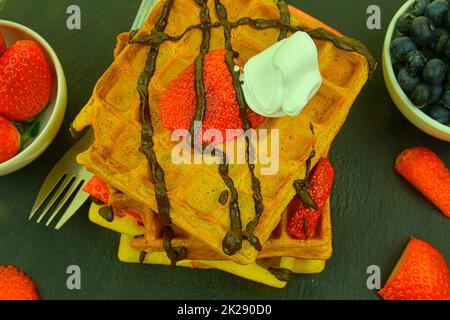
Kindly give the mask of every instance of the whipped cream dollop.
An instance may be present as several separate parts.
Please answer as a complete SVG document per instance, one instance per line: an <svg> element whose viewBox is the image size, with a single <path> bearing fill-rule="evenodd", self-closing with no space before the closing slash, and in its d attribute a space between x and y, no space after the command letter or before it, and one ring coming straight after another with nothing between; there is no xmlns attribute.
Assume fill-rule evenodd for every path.
<svg viewBox="0 0 450 320"><path fill-rule="evenodd" d="M298 116L307 104L315 95L321 87L323 79L320 73L317 48L311 37L306 32L296 32L292 36L277 43L253 57L245 64L243 73L240 78L243 83L243 89L246 101L249 107L256 113L266 117Z"/></svg>

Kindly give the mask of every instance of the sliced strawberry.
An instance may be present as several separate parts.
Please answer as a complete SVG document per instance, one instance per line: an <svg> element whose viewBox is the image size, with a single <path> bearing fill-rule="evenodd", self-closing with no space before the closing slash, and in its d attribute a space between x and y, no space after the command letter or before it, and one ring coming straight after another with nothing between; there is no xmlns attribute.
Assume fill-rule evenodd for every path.
<svg viewBox="0 0 450 320"><path fill-rule="evenodd" d="M12 158L19 153L21 144L21 138L20 134L14 125L7 119L0 115L0 163L6 162L8 160Z"/></svg>
<svg viewBox="0 0 450 320"><path fill-rule="evenodd" d="M226 137L226 129L242 129L243 126L236 97L236 93L232 83L232 76L226 63L225 59L226 49L220 49L208 53L205 57L203 74L206 99L206 110L202 127L203 131L211 129L219 130L224 138L229 140L235 137ZM178 129L189 129L196 110L197 98L195 88L195 84L194 65L191 65L175 79L169 83L164 93L160 102L160 108L163 126L170 131L174 131ZM265 118L255 113L249 109L248 114L250 122L254 128L264 122ZM204 136L203 142L208 143L214 141L214 138Z"/></svg>
<svg viewBox="0 0 450 320"><path fill-rule="evenodd" d="M96 199L105 204L109 204L110 195L110 191L108 187L104 181L98 176L94 176L86 185L83 189L83 191L89 194ZM122 216L125 214L130 216L136 220L138 224L143 225L143 220L140 214L134 212L129 210L124 210L121 212Z"/></svg>
<svg viewBox="0 0 450 320"><path fill-rule="evenodd" d="M299 184L297 192L301 194L303 190L298 190L304 188L304 192L308 194L313 203L312 205L307 203L297 194L288 206L288 215L291 217L287 228L288 233L293 237L300 240L304 240L311 237L314 233L327 201L330 195L334 179L334 171L330 162L326 158L321 158L313 170L310 177L309 181L304 181L296 182Z"/></svg>
<svg viewBox="0 0 450 320"><path fill-rule="evenodd" d="M40 48L34 41L18 41L7 50L0 58L0 113L9 119L15 121L26 121L31 119L43 111L48 104L50 100L52 89L52 78L50 68Z"/></svg>
<svg viewBox="0 0 450 320"><path fill-rule="evenodd" d="M5 40L2 33L0 31L0 57L6 52L7 48Z"/></svg>
<svg viewBox="0 0 450 320"><path fill-rule="evenodd" d="M97 176L94 176L85 186L82 190L89 194L93 197L106 204L109 203L110 192L106 183Z"/></svg>
<svg viewBox="0 0 450 320"><path fill-rule="evenodd" d="M410 149L405 150L398 158L395 165L395 169L407 180L440 209L446 216L450 218L450 172L446 167L442 160L434 153L428 149L420 147L415 147Z"/></svg>
<svg viewBox="0 0 450 320"><path fill-rule="evenodd" d="M450 271L445 259L439 251L430 244L416 238L411 238L407 246L385 286L378 293L384 300L450 300Z"/></svg>

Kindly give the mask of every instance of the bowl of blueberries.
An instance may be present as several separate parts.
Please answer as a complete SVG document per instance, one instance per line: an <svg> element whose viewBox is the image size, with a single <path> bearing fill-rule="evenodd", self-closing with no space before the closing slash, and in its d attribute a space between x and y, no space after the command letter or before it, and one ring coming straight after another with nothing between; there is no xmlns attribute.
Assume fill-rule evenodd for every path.
<svg viewBox="0 0 450 320"><path fill-rule="evenodd" d="M450 142L450 70L449 66L450 58L450 0L408 0L400 9L391 21L386 35L383 52L383 73L387 88L395 104L405 117L417 127L430 135L442 140Z"/></svg>

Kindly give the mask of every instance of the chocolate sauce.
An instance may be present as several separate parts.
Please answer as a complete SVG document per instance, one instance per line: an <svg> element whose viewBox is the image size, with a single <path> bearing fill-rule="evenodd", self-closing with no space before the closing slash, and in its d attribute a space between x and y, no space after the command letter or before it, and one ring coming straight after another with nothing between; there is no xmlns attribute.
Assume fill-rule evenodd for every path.
<svg viewBox="0 0 450 320"><path fill-rule="evenodd" d="M291 278L293 273L291 270L283 268L273 268L271 267L267 270L270 272L279 280L285 282L289 282L290 278Z"/></svg>
<svg viewBox="0 0 450 320"><path fill-rule="evenodd" d="M206 95L203 76L204 57L209 51L211 35L211 20L207 0L194 0L201 8L200 16L202 36L202 42L200 48L200 52L194 62L195 82L195 88L197 99L197 104L196 109L190 128L190 135L192 144L194 147L196 138L194 136L196 122L203 122L206 109Z"/></svg>
<svg viewBox="0 0 450 320"><path fill-rule="evenodd" d="M170 215L170 202L167 193L167 189L164 172L158 161L154 148L154 144L153 140L154 132L149 102L149 85L151 80L154 75L156 67L156 62L159 52L159 47L163 38L156 36L150 46L150 49L144 71L140 75L137 89L139 93L140 99L141 121L142 125L141 138L141 152L145 155L149 162L151 175L151 179L155 186L155 193L159 217L163 222L166 227L164 235L164 248L173 265L174 264L186 257L186 249L182 247L173 248L170 243L165 242L170 242L173 237L173 232L170 226L172 222ZM164 3L163 12L152 32L153 35L162 35L168 23L169 16L174 0L168 0Z"/></svg>
<svg viewBox="0 0 450 320"><path fill-rule="evenodd" d="M255 217L247 226L245 232L238 232L232 228L223 241L223 249L226 254L232 255L236 253L236 249L241 248L242 238L246 239L259 251L263 249L258 238L253 235L264 209L262 201L261 185L259 180L255 174L255 164L250 163L250 159L254 159L255 155L255 150L248 136L246 136L246 154L248 162L248 167L251 175L253 194L253 198L255 205ZM233 88L234 87L239 108L239 112L244 131L251 129L251 124L248 117L248 107L245 101L244 95L240 79L240 72L235 70L235 66L234 59L238 57L238 53L233 50L231 39L231 24L227 21L228 17L227 10L220 0L215 0L215 6L217 14L224 27L225 48L227 49L225 59L232 77ZM237 218L236 213L230 206L230 216L232 220ZM236 208L239 213L239 221L241 220L238 202ZM237 239L240 235L241 239Z"/></svg>
<svg viewBox="0 0 450 320"><path fill-rule="evenodd" d="M147 255L147 252L145 251L141 251L139 258L139 263L142 264L144 263Z"/></svg>
<svg viewBox="0 0 450 320"><path fill-rule="evenodd" d="M281 23L285 24L280 27L280 35L278 39L278 41L280 41L286 38L287 38L289 30L285 25L290 25L291 21L291 17L290 14L289 9L285 1L277 1L277 6L280 12L281 19Z"/></svg>
<svg viewBox="0 0 450 320"><path fill-rule="evenodd" d="M305 206L306 207L310 207L316 210L319 208L312 198L309 193L308 190L311 185L311 182L309 181L311 171L312 161L316 154L315 150L313 149L310 154L306 162L306 170L305 177L304 179L296 180L293 185L296 191L297 195L302 201Z"/></svg>
<svg viewBox="0 0 450 320"><path fill-rule="evenodd" d="M229 190L225 190L220 194L219 199L219 203L224 206L228 202L229 194Z"/></svg>

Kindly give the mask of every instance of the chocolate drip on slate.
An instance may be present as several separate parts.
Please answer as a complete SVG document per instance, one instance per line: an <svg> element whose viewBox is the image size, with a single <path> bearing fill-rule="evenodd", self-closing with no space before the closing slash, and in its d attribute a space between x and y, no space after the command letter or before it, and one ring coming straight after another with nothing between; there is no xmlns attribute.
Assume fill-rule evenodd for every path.
<svg viewBox="0 0 450 320"><path fill-rule="evenodd" d="M173 237L173 232L170 226L172 222L170 216L170 202L167 193L164 172L158 161L154 148L154 144L153 140L154 132L149 102L149 92L148 88L151 80L155 72L160 43L161 43L162 35L168 23L168 19L174 0L167 0L164 5L163 12L156 25L152 33L154 40L150 45L150 49L144 71L140 75L137 88L140 98L140 104L142 128L141 137L141 152L145 155L149 162L151 174L151 179L155 186L155 193L159 217L166 226L164 237L164 248L173 265L186 257L186 249L181 247L173 248L170 243Z"/></svg>

